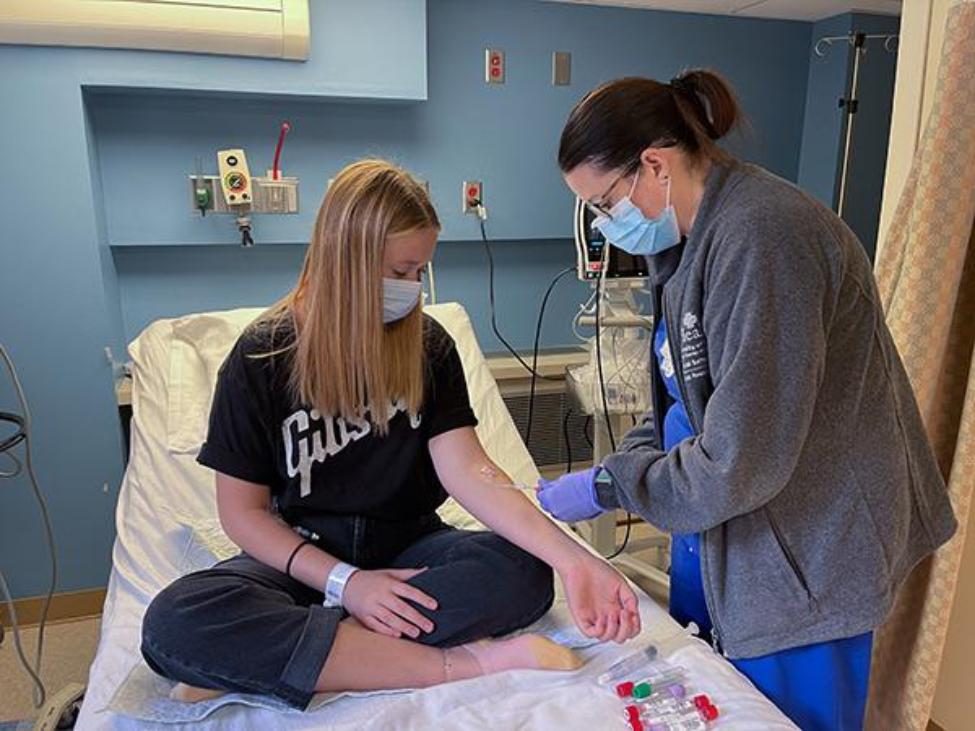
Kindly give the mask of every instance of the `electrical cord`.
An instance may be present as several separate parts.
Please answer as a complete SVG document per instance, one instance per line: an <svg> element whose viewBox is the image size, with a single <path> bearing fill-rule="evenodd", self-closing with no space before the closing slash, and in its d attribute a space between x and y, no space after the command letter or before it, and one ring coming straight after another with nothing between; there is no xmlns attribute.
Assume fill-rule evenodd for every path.
<svg viewBox="0 0 975 731"><path fill-rule="evenodd" d="M487 215L486 210L480 201L476 201L477 213L481 235L489 265L489 298L491 327L496 337L524 368L536 378L555 381L562 380L561 378L541 375L534 368L530 367L502 335L499 330L496 321L494 279L495 265L492 250L486 233L485 222Z"/></svg>
<svg viewBox="0 0 975 731"><path fill-rule="evenodd" d="M605 277L609 261L609 248L607 243L602 270L597 281L597 292L595 312L595 337L598 377L600 384L600 391L607 434L609 438L612 452L616 452L616 444L609 411L605 385L601 352L601 307L604 290ZM623 540L620 546L612 553L604 558L609 561L617 557L626 549L631 534L632 516L627 511L627 522Z"/></svg>
<svg viewBox="0 0 975 731"><path fill-rule="evenodd" d="M631 535L632 517L631 513L627 511L627 518L626 527L622 543L620 545L614 552L604 558L607 560L611 560L619 556L626 548Z"/></svg>
<svg viewBox="0 0 975 731"><path fill-rule="evenodd" d="M0 422L6 422L14 425L15 429L13 433L0 442L0 453L5 453L26 438L25 425L25 420L20 415L8 412L0 411Z"/></svg>
<svg viewBox="0 0 975 731"><path fill-rule="evenodd" d="M616 443L612 428L608 406L603 368L601 345L601 307L604 290L605 273L609 262L605 261L601 274L597 282L597 292L595 312L595 326L596 332L595 337L597 368L600 387L600 393L605 419L607 433L609 437L612 452L616 452Z"/></svg>
<svg viewBox="0 0 975 731"><path fill-rule="evenodd" d="M21 474L23 467L19 460L10 450L26 438L24 419L20 415L8 412L0 411L0 423L8 423L14 425L14 431L0 442L0 455L12 461L14 467L8 471L0 471L0 478L12 478Z"/></svg>
<svg viewBox="0 0 975 731"><path fill-rule="evenodd" d="M45 628L50 605L57 583L58 566L54 538L47 503L41 491L33 462L32 445L32 421L26 397L13 364L5 348L0 343L0 357L4 362L9 373L18 398L23 416L23 441L26 458L25 464L31 485L39 506L42 517L51 558L51 582L41 609L36 647L36 658L33 667L29 662L21 646L20 630L16 615L16 610L3 573L0 571L0 589L7 604L14 633L15 644L20 661L35 685L34 702L36 708L41 708L46 701L47 691L40 676L42 660ZM19 472L20 462L14 458Z"/></svg>
<svg viewBox="0 0 975 731"><path fill-rule="evenodd" d="M568 429L568 425L569 419L572 413L572 409L567 409L563 419L563 434L566 451L566 460L567 462L566 475L572 471L572 457L571 446Z"/></svg>
<svg viewBox="0 0 975 731"><path fill-rule="evenodd" d="M575 271L575 267L568 267L556 275L550 283L541 302L536 325L533 349L532 370L527 424L525 442L527 447L530 440L533 423L534 402L537 379L537 364L540 336L544 314L549 297L557 284L564 276Z"/></svg>
<svg viewBox="0 0 975 731"><path fill-rule="evenodd" d="M0 478L12 478L21 474L23 470L23 465L14 454L5 452L0 452L0 455L12 461L14 466L10 471L0 471Z"/></svg>
<svg viewBox="0 0 975 731"><path fill-rule="evenodd" d="M540 374L536 371L537 361L530 367L501 334L498 328L496 318L494 278L495 265L492 251L485 227L487 212L480 200L475 201L480 232L489 264L489 299L491 327L496 337L515 358L532 376L532 394L529 401L530 421L533 402L535 378L557 381L562 379ZM603 409L606 419L606 427L612 451L616 452L616 443L611 424L606 393L601 353L601 301L604 290L605 273L608 268L608 248L600 276L597 280L596 306L595 313L597 363ZM607 559L615 558L624 551L629 541L631 530L631 517L628 512L627 526L622 544ZM557 276L546 293L546 299L557 281L574 268L569 268ZM536 336L535 358L537 359L538 330L545 304L543 299ZM568 416L563 421L563 430L567 440L567 428ZM530 427L526 432L530 437Z"/></svg>

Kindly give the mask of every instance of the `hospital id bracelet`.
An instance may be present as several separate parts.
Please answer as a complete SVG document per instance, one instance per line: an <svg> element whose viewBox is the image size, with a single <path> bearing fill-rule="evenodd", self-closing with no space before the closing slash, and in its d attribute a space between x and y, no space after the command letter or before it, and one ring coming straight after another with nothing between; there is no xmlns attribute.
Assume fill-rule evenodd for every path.
<svg viewBox="0 0 975 731"><path fill-rule="evenodd" d="M346 586L350 577L360 569L344 562L340 562L332 569L327 578L323 604L327 607L338 607L343 606L342 602Z"/></svg>

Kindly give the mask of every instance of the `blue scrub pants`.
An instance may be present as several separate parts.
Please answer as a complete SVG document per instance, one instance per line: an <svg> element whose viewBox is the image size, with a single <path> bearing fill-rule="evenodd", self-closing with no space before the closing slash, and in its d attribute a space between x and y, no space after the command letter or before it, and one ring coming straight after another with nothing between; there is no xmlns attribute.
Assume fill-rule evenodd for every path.
<svg viewBox="0 0 975 731"><path fill-rule="evenodd" d="M799 647L755 658L729 661L741 672L781 710L804 731L861 731L868 689L873 632L868 632L854 637ZM709 640L712 626L704 595L699 556L700 540L698 534L672 535L670 613L681 625L693 621L700 627L703 637Z"/></svg>

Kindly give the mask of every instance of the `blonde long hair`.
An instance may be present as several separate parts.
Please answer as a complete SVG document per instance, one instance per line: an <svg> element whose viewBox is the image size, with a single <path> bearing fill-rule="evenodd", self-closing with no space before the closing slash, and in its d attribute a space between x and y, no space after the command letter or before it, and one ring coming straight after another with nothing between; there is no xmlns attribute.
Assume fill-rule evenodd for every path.
<svg viewBox="0 0 975 731"><path fill-rule="evenodd" d="M344 418L347 422L361 423L368 419L380 434L387 433L389 420L396 412L392 404L416 417L423 401L423 319L419 305L407 317L385 326L383 320L383 268L385 243L388 237L441 226L425 188L403 169L384 160L366 159L347 166L336 177L324 197L299 279L294 288L259 319L275 327L294 318L297 336L287 349L290 360L289 382L294 399L318 409L323 415Z"/></svg>

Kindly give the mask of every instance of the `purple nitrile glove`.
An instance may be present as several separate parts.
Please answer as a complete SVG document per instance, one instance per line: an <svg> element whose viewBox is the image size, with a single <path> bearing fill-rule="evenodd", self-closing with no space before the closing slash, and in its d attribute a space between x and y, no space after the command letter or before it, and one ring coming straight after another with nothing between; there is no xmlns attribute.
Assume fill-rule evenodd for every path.
<svg viewBox="0 0 975 731"><path fill-rule="evenodd" d="M596 500L595 480L601 468L594 467L583 471L569 473L550 482L543 479L539 480L537 495L542 508L548 513L559 520L571 523L593 518L605 511Z"/></svg>

